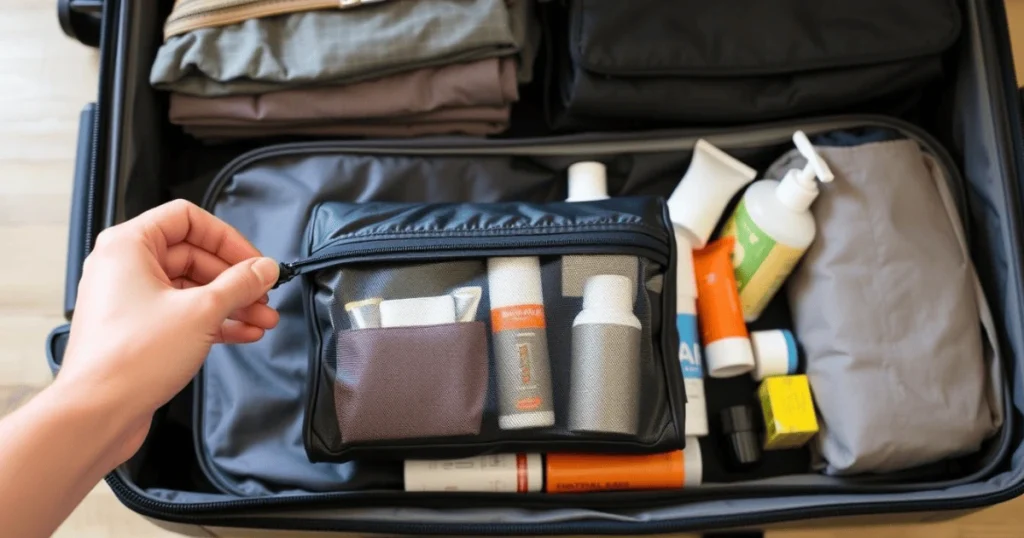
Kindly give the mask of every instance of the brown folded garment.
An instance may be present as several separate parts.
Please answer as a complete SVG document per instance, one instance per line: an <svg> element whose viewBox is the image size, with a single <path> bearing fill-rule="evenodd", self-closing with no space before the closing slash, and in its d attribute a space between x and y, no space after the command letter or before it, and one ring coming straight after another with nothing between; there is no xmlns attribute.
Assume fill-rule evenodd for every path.
<svg viewBox="0 0 1024 538"><path fill-rule="evenodd" d="M508 121L508 105L518 99L515 59L503 58L421 69L353 85L296 89L257 95L242 95L219 97L202 97L173 93L170 102L170 121L199 136L208 131L198 127L225 128L211 130L223 133L235 132L237 128L252 127L258 129L252 135L308 133L307 128L314 128L319 133L334 125L341 126L338 133L353 133L362 126L399 128L396 132L408 132L402 124L431 124L430 133L440 133L444 123L481 123L487 126L471 129L476 134L484 130L489 134Z"/></svg>

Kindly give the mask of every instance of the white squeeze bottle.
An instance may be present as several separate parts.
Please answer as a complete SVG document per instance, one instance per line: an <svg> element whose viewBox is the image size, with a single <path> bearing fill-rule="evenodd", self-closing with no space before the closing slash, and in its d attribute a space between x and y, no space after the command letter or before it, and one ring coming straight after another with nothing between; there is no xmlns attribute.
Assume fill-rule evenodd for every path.
<svg viewBox="0 0 1024 538"><path fill-rule="evenodd" d="M819 193L818 180L825 183L832 181L834 177L827 164L817 153L804 132L798 131L793 134L794 144L808 162L803 169L790 169L781 181L766 179L757 181L750 185L723 229L722 235L735 237L733 264L745 321L757 319L814 240L817 228L809 208Z"/></svg>

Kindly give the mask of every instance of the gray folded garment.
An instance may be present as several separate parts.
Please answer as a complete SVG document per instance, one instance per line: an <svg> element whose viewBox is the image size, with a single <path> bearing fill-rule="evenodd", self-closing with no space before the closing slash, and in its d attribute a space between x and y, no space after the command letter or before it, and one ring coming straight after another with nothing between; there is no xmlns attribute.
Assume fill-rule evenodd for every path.
<svg viewBox="0 0 1024 538"><path fill-rule="evenodd" d="M184 131L195 137L211 142L224 141L238 139L293 135L308 136L357 137L384 138L399 138L440 135L460 134L474 136L483 136L500 133L508 128L508 109L503 111L505 117L503 121L488 122L480 121L442 121L411 123L367 123L363 124L349 123L291 125L283 127L273 126L185 126Z"/></svg>
<svg viewBox="0 0 1024 538"><path fill-rule="evenodd" d="M479 122L487 124L505 124L508 120L508 106L518 98L514 60L507 58L481 60L469 63L427 68L351 85L287 90L260 95L242 95L218 97L201 97L172 93L170 100L170 122L192 128L200 126L219 127L243 127L247 126L286 129L300 129L306 126L324 127L328 123L347 124L346 133L361 124L373 125L402 123Z"/></svg>
<svg viewBox="0 0 1024 538"><path fill-rule="evenodd" d="M505 0L403 0L376 4L362 9L312 11L250 20L229 26L200 29L168 39L158 50L149 81L156 88L194 95L213 96L262 93L303 86L349 84L425 67L511 55L519 49ZM526 12L513 8L512 13Z"/></svg>
<svg viewBox="0 0 1024 538"><path fill-rule="evenodd" d="M901 140L847 147L818 147L835 174L834 182L824 187L811 209L818 227L817 237L786 285L796 334L807 355L807 372L821 421L815 448L830 474L880 473L905 469L976 451L1002 425L1002 410L997 343L990 313L970 259L959 216L943 169L913 141ZM789 154L772 165L768 177L780 177L788 168L804 166L799 154Z"/></svg>

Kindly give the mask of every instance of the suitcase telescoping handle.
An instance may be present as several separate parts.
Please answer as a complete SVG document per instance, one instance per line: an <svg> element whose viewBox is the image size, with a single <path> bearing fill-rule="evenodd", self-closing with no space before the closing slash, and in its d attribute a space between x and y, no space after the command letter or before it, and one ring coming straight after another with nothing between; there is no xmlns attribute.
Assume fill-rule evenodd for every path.
<svg viewBox="0 0 1024 538"><path fill-rule="evenodd" d="M83 109L80 116L70 213L64 303L65 318L70 320L73 313L84 260L88 252L88 235L92 227L90 221L94 216L90 210L90 198L94 193L92 182L95 181L93 164L96 111L96 103L89 103Z"/></svg>
<svg viewBox="0 0 1024 538"><path fill-rule="evenodd" d="M101 18L104 0L57 0L57 9L58 19L63 32L69 37L73 38L85 45L98 48L100 38Z"/></svg>

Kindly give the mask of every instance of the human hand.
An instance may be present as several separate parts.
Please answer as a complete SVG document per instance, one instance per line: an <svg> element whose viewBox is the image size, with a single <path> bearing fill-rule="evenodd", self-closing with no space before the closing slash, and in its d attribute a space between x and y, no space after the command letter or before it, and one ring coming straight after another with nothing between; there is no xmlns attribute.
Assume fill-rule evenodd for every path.
<svg viewBox="0 0 1024 538"><path fill-rule="evenodd" d="M194 377L214 343L246 343L258 340L280 320L277 312L266 304L266 294L278 277L278 263L264 257L233 228L193 204L180 200L157 207L131 220L102 232L84 265L67 351L53 388L85 397L109 399L118 421L124 421L122 453L118 455L118 464L135 453L145 438L154 412L181 390Z"/></svg>

